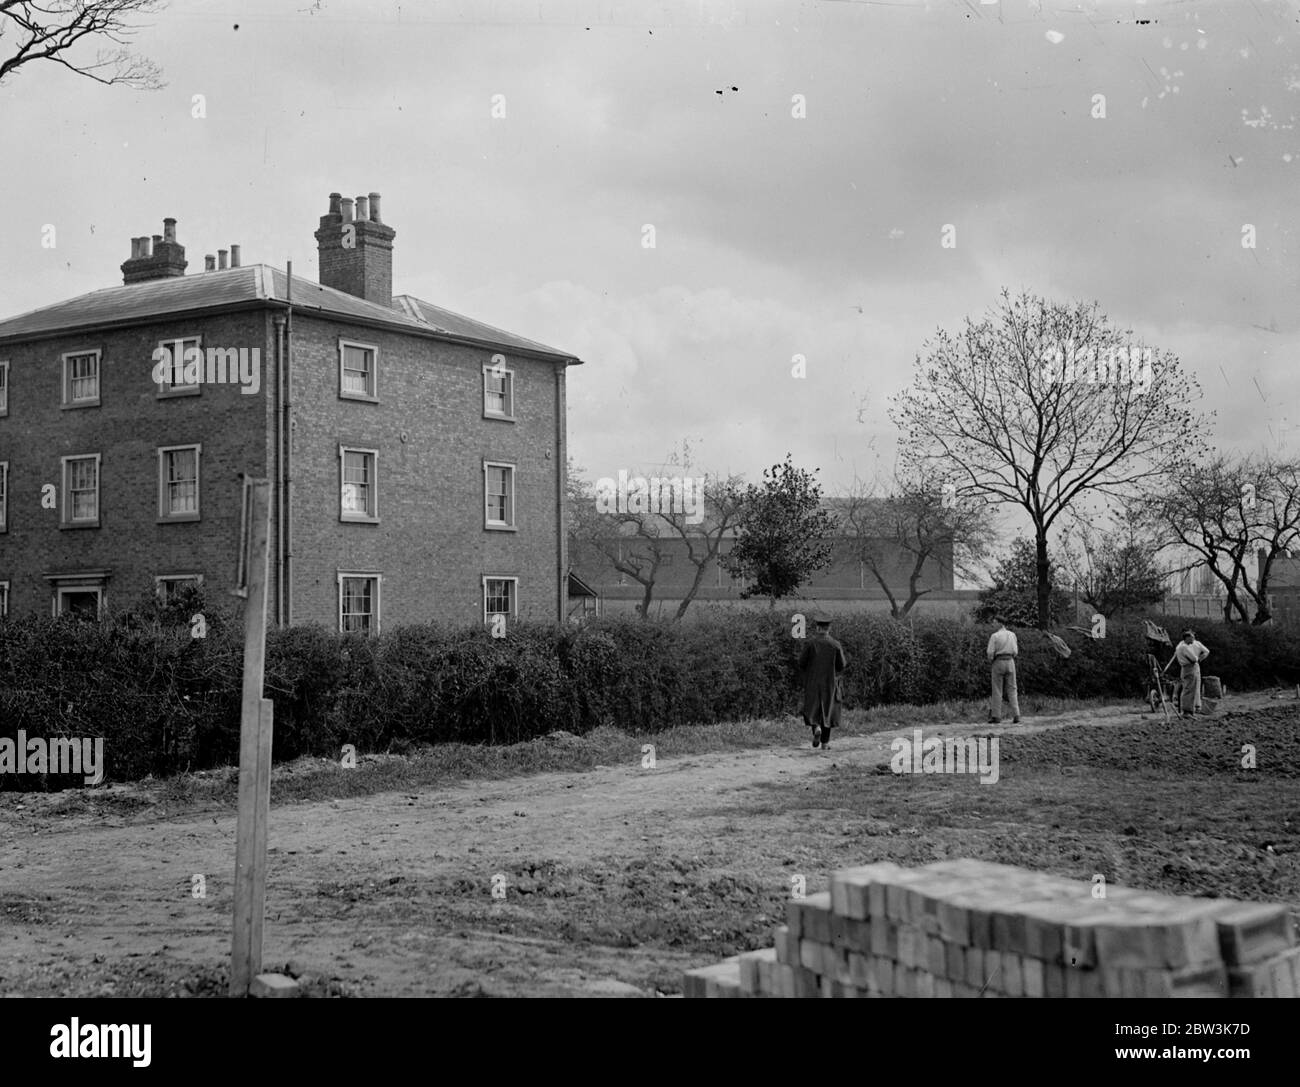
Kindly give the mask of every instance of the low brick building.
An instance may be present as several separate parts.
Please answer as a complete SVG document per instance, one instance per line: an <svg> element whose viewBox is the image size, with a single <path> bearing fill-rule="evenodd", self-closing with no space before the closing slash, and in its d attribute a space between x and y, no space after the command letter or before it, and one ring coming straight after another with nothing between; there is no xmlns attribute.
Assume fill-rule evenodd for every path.
<svg viewBox="0 0 1300 1087"><path fill-rule="evenodd" d="M1270 584L1269 603L1275 621L1280 625L1292 629L1300 629L1300 558L1288 556L1275 557L1270 575Z"/></svg>
<svg viewBox="0 0 1300 1087"><path fill-rule="evenodd" d="M194 580L223 595L234 578L243 473L273 480L270 613L276 624L311 622L358 632L433 620L469 624L496 614L547 621L564 619L568 569L564 519L566 369L580 359L391 290L394 229L381 221L379 194L346 201L335 192L316 232L322 281L315 283L263 264L241 265L237 246L191 275L172 219L161 236L134 239L120 285L0 321L0 606L6 613L110 610Z"/></svg>
<svg viewBox="0 0 1300 1087"><path fill-rule="evenodd" d="M769 608L767 597L741 598L747 583L731 576L717 556L706 560L697 585L698 567L691 554L702 560L707 551L704 538L694 538L690 547L680 536L667 532L651 540L629 532L603 540L600 545L571 536L569 545L573 568L585 593L570 588L570 617L596 613L607 615L638 614L645 601L646 586L630 573L618 569L617 560L638 568L653 582L649 615L666 619L676 615L685 596L695 587L686 615L692 618L723 608L750 610ZM834 614L865 613L889 615L892 603L869 568L859 557L857 541L832 538L831 562L801 585L798 594L780 603L785 608L817 605ZM952 547L946 544L924 561L916 585L922 594L913 607L914 614L957 616L967 615L977 603L978 591L955 589ZM894 541L879 540L881 571L900 608L906 601L916 557ZM718 552L724 556L734 543L734 532L725 531ZM586 593L597 599L588 604Z"/></svg>

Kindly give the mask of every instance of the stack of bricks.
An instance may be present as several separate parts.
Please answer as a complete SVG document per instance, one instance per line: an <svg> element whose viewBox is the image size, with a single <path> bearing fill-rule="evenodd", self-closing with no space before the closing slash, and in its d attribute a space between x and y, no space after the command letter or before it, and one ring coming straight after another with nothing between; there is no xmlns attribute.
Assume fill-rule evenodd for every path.
<svg viewBox="0 0 1300 1087"><path fill-rule="evenodd" d="M1093 884L964 858L909 870L886 862L834 873L829 891L788 902L786 924L775 931L775 947L740 955L684 975L686 997L1292 997L1300 995L1300 956L1286 906L1165 895L1112 886L1095 898Z"/></svg>

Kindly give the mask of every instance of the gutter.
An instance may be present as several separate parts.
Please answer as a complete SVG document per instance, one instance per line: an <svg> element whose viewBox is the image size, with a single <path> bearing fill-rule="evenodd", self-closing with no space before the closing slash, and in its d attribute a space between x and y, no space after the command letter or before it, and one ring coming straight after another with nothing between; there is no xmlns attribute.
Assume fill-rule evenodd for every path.
<svg viewBox="0 0 1300 1087"><path fill-rule="evenodd" d="M282 629L284 622L283 503L283 487L284 481L281 407L283 402L284 340L285 316L275 311L272 318L274 339L275 377L273 412L273 431L275 443L275 490L277 506L276 521L276 626Z"/></svg>
<svg viewBox="0 0 1300 1087"><path fill-rule="evenodd" d="M292 624L292 413L292 265L288 263L287 300L268 298L263 303L277 311L277 363L275 416L277 492L277 584L278 592L277 623L284 628Z"/></svg>
<svg viewBox="0 0 1300 1087"><path fill-rule="evenodd" d="M287 264L286 287L286 318L283 417L284 443L283 514L283 559L285 586L285 626L292 625L292 418L291 411L292 389L292 338L293 334L292 265L291 260Z"/></svg>

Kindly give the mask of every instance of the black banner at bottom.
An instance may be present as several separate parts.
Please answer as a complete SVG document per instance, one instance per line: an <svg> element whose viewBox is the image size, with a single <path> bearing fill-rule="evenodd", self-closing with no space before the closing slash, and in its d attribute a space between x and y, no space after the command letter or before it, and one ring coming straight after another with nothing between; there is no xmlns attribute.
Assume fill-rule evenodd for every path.
<svg viewBox="0 0 1300 1087"><path fill-rule="evenodd" d="M1176 1068L1181 1078L1198 1066L1216 1077L1280 1069L1293 1045L1295 1003L1278 1000L1009 1001L1005 1000L655 1000L630 1003L626 1000L240 1000L10 999L2 1003L5 1071L64 1077L168 1075L243 1070L259 1079L273 1073L338 1075L401 1067L451 1071L467 1061L486 1075L575 1060L575 1073L627 1067L627 1059L660 1061L680 1073L758 1071L768 1076L786 1069L814 1074L827 1069L827 1057L885 1059L924 1073L996 1068L999 1072L1114 1069L1125 1065L1159 1074ZM589 1064L606 1057L619 1064Z"/></svg>

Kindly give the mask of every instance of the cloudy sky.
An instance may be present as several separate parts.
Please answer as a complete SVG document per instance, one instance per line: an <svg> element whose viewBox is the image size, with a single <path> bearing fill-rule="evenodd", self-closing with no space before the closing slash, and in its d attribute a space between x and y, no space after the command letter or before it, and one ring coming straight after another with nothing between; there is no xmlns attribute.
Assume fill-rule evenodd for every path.
<svg viewBox="0 0 1300 1087"><path fill-rule="evenodd" d="M654 468L686 438L701 469L757 476L788 451L833 491L891 464L897 435L885 412L927 337L995 304L1000 287L1098 302L1115 322L1178 354L1200 381L1223 448L1300 447L1300 5L1294 0L916 0L663 0L455 0L445 3L176 0L139 31L134 48L161 65L168 86L155 92L100 86L52 63L27 65L0 86L0 186L8 223L0 238L0 315L7 316L118 282L132 235L160 233L163 216L175 216L193 269L206 253L238 242L245 263L264 262L316 277L314 232L330 191L384 194L384 219L395 228L394 287L572 352L586 360L570 377L570 451L592 477ZM40 248L45 224L57 227L56 249ZM791 377L793 356L806 358L806 379ZM955 228L955 249L940 245L945 225Z"/></svg>

